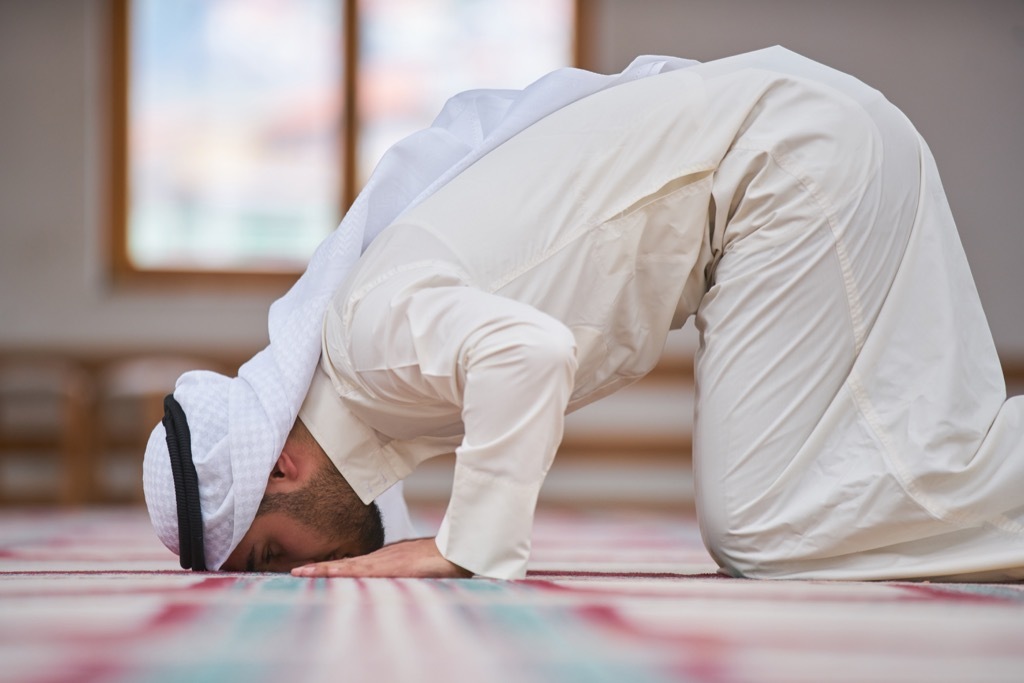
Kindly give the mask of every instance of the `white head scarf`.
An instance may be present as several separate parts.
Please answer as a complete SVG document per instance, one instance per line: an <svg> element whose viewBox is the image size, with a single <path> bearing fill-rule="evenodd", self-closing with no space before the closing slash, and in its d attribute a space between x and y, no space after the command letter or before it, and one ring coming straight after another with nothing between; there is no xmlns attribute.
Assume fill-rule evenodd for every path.
<svg viewBox="0 0 1024 683"><path fill-rule="evenodd" d="M320 356L323 318L330 298L366 246L401 213L421 202L482 156L543 117L583 97L624 82L689 66L696 62L667 57L640 57L620 74L607 76L569 68L551 72L523 90L481 90L462 92L448 101L432 125L390 147L337 229L316 250L304 274L287 293L271 306L269 314L269 345L241 367L234 379L207 371L187 372L178 379L173 395L184 411L190 432L192 458L198 479L206 567L219 570L252 524L274 466L302 404ZM143 480L148 510L159 539L172 551L179 554L178 510L164 426L159 423L151 434L144 457ZM412 534L399 484L378 498L388 543Z"/></svg>

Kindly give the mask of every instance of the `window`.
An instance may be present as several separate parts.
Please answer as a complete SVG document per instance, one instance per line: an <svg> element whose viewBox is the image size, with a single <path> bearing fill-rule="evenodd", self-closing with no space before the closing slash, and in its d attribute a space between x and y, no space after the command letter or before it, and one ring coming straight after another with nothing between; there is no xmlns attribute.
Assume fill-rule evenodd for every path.
<svg viewBox="0 0 1024 683"><path fill-rule="evenodd" d="M385 149L403 136L428 125L448 96L470 87L522 87L549 70L574 63L577 0L130 0L116 0L114 15L115 75L112 263L118 276L236 279L239 274L292 277L301 271L316 245L332 230Z"/></svg>

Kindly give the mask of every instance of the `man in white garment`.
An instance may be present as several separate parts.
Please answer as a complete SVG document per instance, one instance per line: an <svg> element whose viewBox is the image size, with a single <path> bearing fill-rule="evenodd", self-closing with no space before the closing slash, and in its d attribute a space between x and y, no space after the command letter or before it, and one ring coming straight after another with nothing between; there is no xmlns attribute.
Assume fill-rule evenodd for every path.
<svg viewBox="0 0 1024 683"><path fill-rule="evenodd" d="M698 331L694 459L698 514L707 548L727 573L747 577L1012 579L1024 576L1024 400L1006 401L999 364L930 152L911 125L882 95L851 77L776 48L622 82L566 104L512 136L389 223L336 288L323 316L320 356L289 438L263 479L259 514L213 552L223 569L287 570L302 576L525 576L535 502L562 435L563 415L640 378L655 365L669 330L695 315ZM388 543L374 503L429 457L457 454L452 498L436 537ZM178 450L158 427L146 461ZM165 424L200 421L198 403ZM146 492L169 486L151 474ZM184 528L180 496L174 535Z"/></svg>

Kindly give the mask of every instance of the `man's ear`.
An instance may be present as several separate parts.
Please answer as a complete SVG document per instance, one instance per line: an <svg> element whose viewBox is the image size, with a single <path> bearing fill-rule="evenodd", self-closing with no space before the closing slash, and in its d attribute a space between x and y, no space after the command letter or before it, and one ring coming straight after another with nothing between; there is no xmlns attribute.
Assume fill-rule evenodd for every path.
<svg viewBox="0 0 1024 683"><path fill-rule="evenodd" d="M299 464L286 447L282 451L269 476L268 485L267 490L273 492L285 492L291 489L300 483L301 471Z"/></svg>

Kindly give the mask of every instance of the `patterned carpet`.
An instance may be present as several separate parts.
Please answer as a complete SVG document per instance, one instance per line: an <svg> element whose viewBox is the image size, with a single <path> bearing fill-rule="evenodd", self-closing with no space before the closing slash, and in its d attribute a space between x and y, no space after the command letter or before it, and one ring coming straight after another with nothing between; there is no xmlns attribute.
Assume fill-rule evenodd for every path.
<svg viewBox="0 0 1024 683"><path fill-rule="evenodd" d="M540 511L531 576L522 582L397 580L307 580L278 575L190 574L177 569L176 559L157 542L141 509L73 511L0 511L0 681L11 683L225 681L273 682L328 681L493 682L510 681L653 681L750 682L1024 681L1024 585L973 585L893 583L761 582L721 578L703 549L693 520L676 514ZM438 520L430 514L420 517L427 532Z"/></svg>

